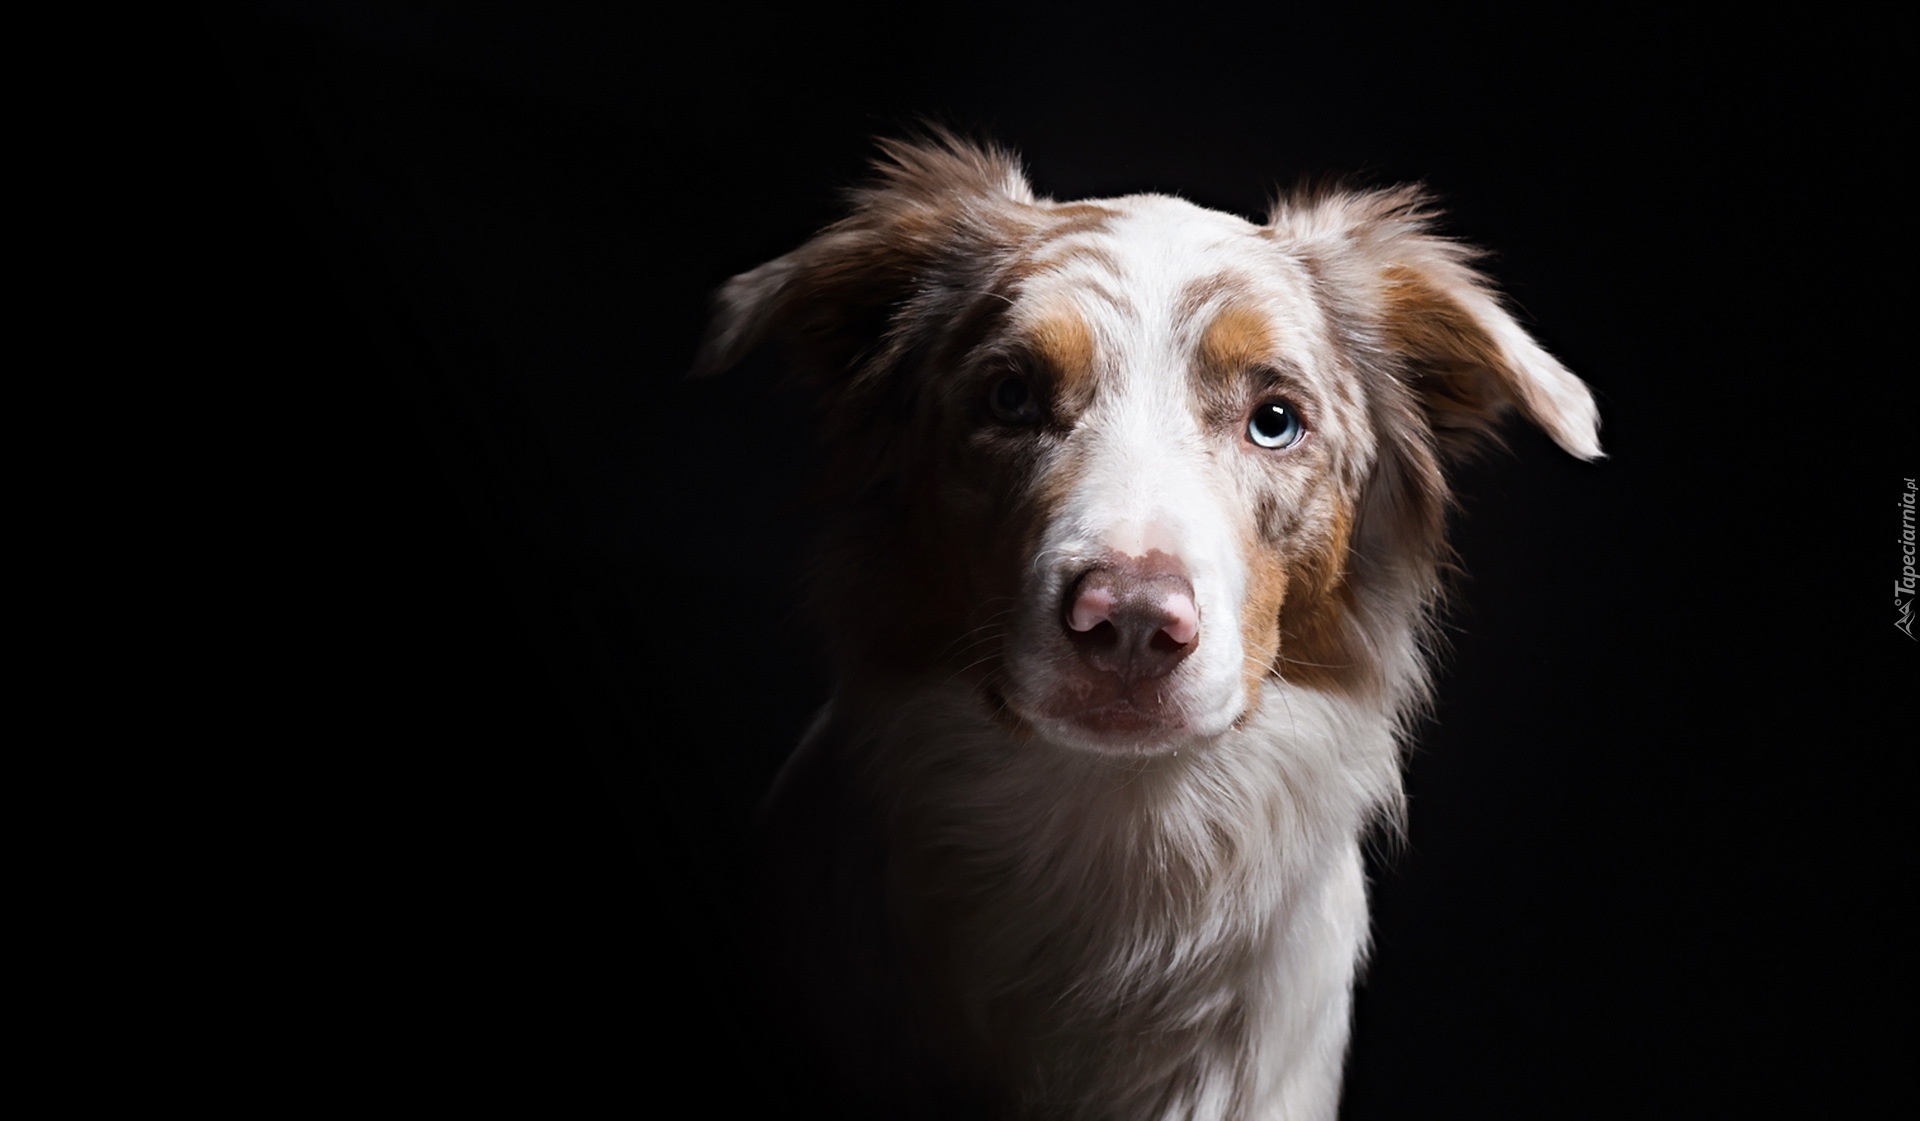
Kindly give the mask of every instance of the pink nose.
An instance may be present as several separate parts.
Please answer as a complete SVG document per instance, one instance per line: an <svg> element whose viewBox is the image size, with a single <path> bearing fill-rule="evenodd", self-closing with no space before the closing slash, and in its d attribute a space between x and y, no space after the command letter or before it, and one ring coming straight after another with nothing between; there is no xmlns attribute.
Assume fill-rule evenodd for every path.
<svg viewBox="0 0 1920 1121"><path fill-rule="evenodd" d="M1083 572L1070 586L1065 602L1064 621L1068 637L1087 665L1130 681L1166 676L1198 646L1199 622L1192 585L1185 568L1175 559L1156 554L1149 558L1114 556Z"/></svg>

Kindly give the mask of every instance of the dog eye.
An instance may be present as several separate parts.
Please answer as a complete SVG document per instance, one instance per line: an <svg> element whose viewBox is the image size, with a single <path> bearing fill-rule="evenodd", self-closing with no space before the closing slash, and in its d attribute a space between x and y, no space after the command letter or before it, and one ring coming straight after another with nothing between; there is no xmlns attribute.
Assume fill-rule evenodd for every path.
<svg viewBox="0 0 1920 1121"><path fill-rule="evenodd" d="M1017 425L1036 424L1041 418L1040 403L1029 380L1019 374L1009 374L997 380L989 391L988 403L993 415L1003 423Z"/></svg>
<svg viewBox="0 0 1920 1121"><path fill-rule="evenodd" d="M1284 400L1273 400L1262 403L1255 410L1247 428L1249 436L1255 444L1268 449L1284 449L1297 444L1305 434L1305 428L1296 409Z"/></svg>

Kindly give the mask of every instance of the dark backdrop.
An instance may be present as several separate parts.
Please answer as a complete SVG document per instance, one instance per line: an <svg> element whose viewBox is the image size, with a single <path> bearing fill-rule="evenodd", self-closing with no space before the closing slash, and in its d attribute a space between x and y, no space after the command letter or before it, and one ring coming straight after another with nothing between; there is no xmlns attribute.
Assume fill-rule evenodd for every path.
<svg viewBox="0 0 1920 1121"><path fill-rule="evenodd" d="M637 8L269 3L205 8L184 55L177 242L212 279L163 296L194 307L202 363L244 387L226 498L267 537L231 588L255 635L267 743L338 799L315 848L330 892L309 961L344 986L312 1009L330 1076L397 1075L426 1102L592 1094L648 1114L663 1091L697 1093L688 1116L781 1115L739 961L740 840L756 801L827 686L790 599L804 520L790 505L805 443L798 416L758 365L716 382L685 381L710 290L831 221L881 135L929 117L1012 144L1055 198L1159 189L1255 217L1275 187L1312 173L1428 182L1547 345L1596 390L1609 459L1583 466L1528 429L1461 480L1463 580L1439 697L1410 765L1411 843L1374 861L1376 953L1359 998L1344 1117L1847 1116L1893 1061L1873 1019L1905 999L1884 915L1887 847L1911 743L1914 649L1892 626L1902 477L1916 473L1908 401L1876 341L1906 308L1912 240L1890 175L1893 79L1872 31L1811 22L1679 28L1606 14L1490 20L1282 4L1140 10L1014 5L767 11L716 3L645 16Z"/></svg>

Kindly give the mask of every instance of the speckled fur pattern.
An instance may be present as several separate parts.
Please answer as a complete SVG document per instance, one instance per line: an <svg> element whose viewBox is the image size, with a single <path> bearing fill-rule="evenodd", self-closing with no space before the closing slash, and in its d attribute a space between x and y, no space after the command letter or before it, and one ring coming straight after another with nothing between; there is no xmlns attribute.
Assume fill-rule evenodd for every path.
<svg viewBox="0 0 1920 1121"><path fill-rule="evenodd" d="M840 684L780 779L766 814L772 953L796 1017L850 1115L1189 1121L1322 1121L1336 1116L1354 980L1368 945L1362 838L1401 816L1400 749L1427 695L1431 621L1441 589L1449 469L1515 411L1582 459L1600 455L1593 398L1504 311L1464 246L1440 236L1418 190L1322 191L1283 198L1261 224L1153 194L1063 204L1037 196L1007 153L942 135L884 145L877 175L838 224L723 288L700 368L714 371L775 340L819 409L823 543L811 588ZM1199 621L1171 670L1127 677L1091 668L1070 618L1083 574L1147 558L1180 575L1170 608ZM1251 440L1249 417L1280 401L1305 432L1283 448Z"/></svg>

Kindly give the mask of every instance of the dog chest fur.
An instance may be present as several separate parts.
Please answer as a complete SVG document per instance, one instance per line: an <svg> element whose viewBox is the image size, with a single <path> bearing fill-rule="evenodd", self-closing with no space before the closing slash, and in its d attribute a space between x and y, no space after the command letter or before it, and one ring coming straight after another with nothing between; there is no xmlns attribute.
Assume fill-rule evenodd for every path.
<svg viewBox="0 0 1920 1121"><path fill-rule="evenodd" d="M970 697L946 690L889 709L892 721L858 730L825 716L785 775L775 850L820 865L786 881L818 886L881 849L885 870L850 885L874 896L859 902L810 889L788 896L789 913L812 912L808 955L839 955L835 975L865 975L888 994L879 1004L907 1023L945 1025L937 1032L856 1060L869 1071L909 1068L930 1049L977 1081L1002 1087L992 1103L1024 1117L1331 1117L1347 1035L1350 985L1366 941L1359 835L1365 821L1398 798L1397 751L1388 726L1338 700L1307 693L1262 707L1262 718L1201 751L1123 761L1038 750L970 717ZM832 1034L850 1040L890 1040L879 1024L837 1022ZM855 1021L875 1015L866 1005L838 1010ZM840 787L823 802L802 788ZM914 976L875 977L876 967ZM831 824L807 811L842 814Z"/></svg>

